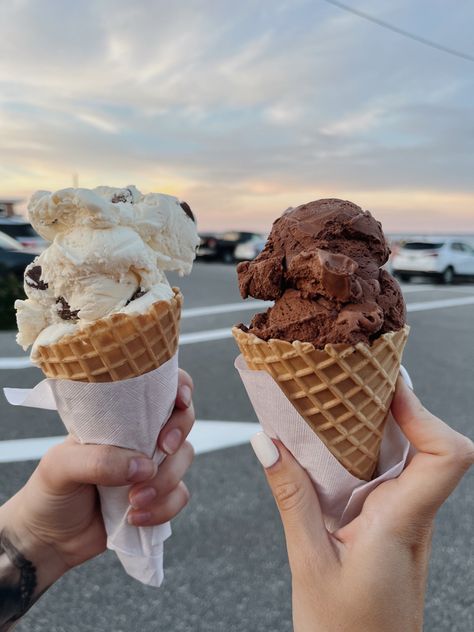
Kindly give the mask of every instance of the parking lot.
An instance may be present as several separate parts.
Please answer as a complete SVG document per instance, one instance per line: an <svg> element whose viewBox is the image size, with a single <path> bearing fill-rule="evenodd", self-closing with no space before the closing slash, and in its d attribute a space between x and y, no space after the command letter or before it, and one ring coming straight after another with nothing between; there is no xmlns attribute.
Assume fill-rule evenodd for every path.
<svg viewBox="0 0 474 632"><path fill-rule="evenodd" d="M158 590L144 587L126 576L111 552L71 572L45 594L17 628L21 632L52 632L98 630L121 632L144 629L168 632L285 632L291 630L290 583L282 530L262 472L248 444L248 436L255 431L255 416L233 364L237 351L229 329L235 323L245 321L259 308L240 301L234 269L231 265L197 263L190 278L170 280L181 286L185 299L179 364L193 375L195 383L195 404L198 421L193 437L199 453L186 481L193 495L190 504L173 523L173 538L166 543L165 584ZM417 391L427 407L464 433L473 436L474 283L443 286L417 282L403 286L412 328L404 359ZM473 592L474 574L472 517L474 513L474 472L470 472L440 512L435 533L426 609L425 629L431 632L465 632L474 629ZM25 482L36 464L33 458L65 431L55 412L10 407L2 397L0 401L0 501L4 501ZM13 332L0 333L0 385L30 387L43 378L39 370L28 365L24 352L15 345ZM220 422L214 425L201 424L201 420Z"/></svg>

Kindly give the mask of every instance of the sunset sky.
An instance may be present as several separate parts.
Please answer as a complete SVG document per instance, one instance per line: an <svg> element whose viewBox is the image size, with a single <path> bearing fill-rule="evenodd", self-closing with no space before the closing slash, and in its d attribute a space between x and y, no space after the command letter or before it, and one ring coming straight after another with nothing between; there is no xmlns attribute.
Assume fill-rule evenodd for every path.
<svg viewBox="0 0 474 632"><path fill-rule="evenodd" d="M81 187L136 185L140 190L168 192L188 201L198 216L200 229L243 228L265 230L282 210L319 197L343 197L371 210L388 231L474 231L474 63L401 36L323 0L186 0L174 3L157 0L10 0L0 3L0 197L28 198L35 189L55 189L71 186L76 173ZM474 5L471 0L346 0L345 4L368 13L399 28L474 57Z"/></svg>

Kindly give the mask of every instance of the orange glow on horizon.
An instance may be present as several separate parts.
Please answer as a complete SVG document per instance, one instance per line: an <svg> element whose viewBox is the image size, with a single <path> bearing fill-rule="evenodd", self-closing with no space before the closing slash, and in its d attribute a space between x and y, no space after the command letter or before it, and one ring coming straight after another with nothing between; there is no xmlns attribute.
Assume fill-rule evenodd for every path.
<svg viewBox="0 0 474 632"><path fill-rule="evenodd" d="M254 179L249 182L213 185L179 177L158 167L153 173L130 174L126 177L104 173L99 178L96 172L79 173L79 186L92 188L106 182L118 186L134 184L142 191L161 191L187 201L196 212L200 230L246 229L267 232L275 218L290 206L296 206L307 201L327 197L338 197L351 200L373 213L382 223L387 232L474 232L474 194L469 192L455 192L420 190L353 190L342 186L336 191L321 187L315 188L300 187L280 181L259 181ZM37 169L34 175L16 174L3 185L0 197L19 199L18 211L25 215L27 200L36 189L55 190L73 185L73 170L51 172L43 167Z"/></svg>

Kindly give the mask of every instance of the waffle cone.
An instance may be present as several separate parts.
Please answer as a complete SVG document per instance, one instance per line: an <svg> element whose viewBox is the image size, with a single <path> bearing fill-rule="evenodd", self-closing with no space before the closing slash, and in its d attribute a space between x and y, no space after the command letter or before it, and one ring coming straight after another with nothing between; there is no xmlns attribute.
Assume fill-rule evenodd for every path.
<svg viewBox="0 0 474 632"><path fill-rule="evenodd" d="M318 350L310 343L297 341L292 343L276 339L265 341L234 326L232 332L249 368L253 370L263 370L270 374L297 411L342 465L352 474L360 479L371 480L377 464L384 427L394 393L403 351L410 328L406 326L398 331L384 334L370 345L359 343L354 346L341 344L327 344L323 350Z"/></svg>
<svg viewBox="0 0 474 632"><path fill-rule="evenodd" d="M156 301L145 313L115 313L94 322L72 335L63 337L57 343L38 347L32 359L42 370L47 377L87 382L105 382L118 381L139 376L157 368L170 359L176 352L178 346L180 317L183 298L178 288L173 288L174 296L170 301Z"/></svg>

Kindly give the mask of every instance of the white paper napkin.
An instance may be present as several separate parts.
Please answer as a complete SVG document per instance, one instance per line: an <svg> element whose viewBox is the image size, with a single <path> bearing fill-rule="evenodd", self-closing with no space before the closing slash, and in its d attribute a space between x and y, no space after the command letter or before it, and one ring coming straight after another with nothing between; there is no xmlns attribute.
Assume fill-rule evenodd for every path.
<svg viewBox="0 0 474 632"><path fill-rule="evenodd" d="M82 443L113 445L139 451L154 459L159 465L166 455L156 450L156 441L161 429L169 418L176 398L178 378L178 359L176 355L157 369L139 377L116 382L102 383L91 383L62 380L45 379L32 389L5 388L4 393L10 404L57 410L69 433ZM115 551L128 574L145 584L158 587L163 582L163 543L171 534L171 528L169 523L153 527L136 527L128 524L127 519L129 508L128 496L129 486L119 487L99 487L102 513L107 534L107 547Z"/></svg>
<svg viewBox="0 0 474 632"><path fill-rule="evenodd" d="M235 363L261 425L266 434L281 441L310 475L319 497L327 528L332 531L345 525L358 515L369 493L382 482L397 477L405 467L410 448L410 444L390 415L385 426L376 478L368 482L360 480L348 472L337 460L299 414L283 393L271 376L264 371L256 371L248 369L243 356L239 354Z"/></svg>

